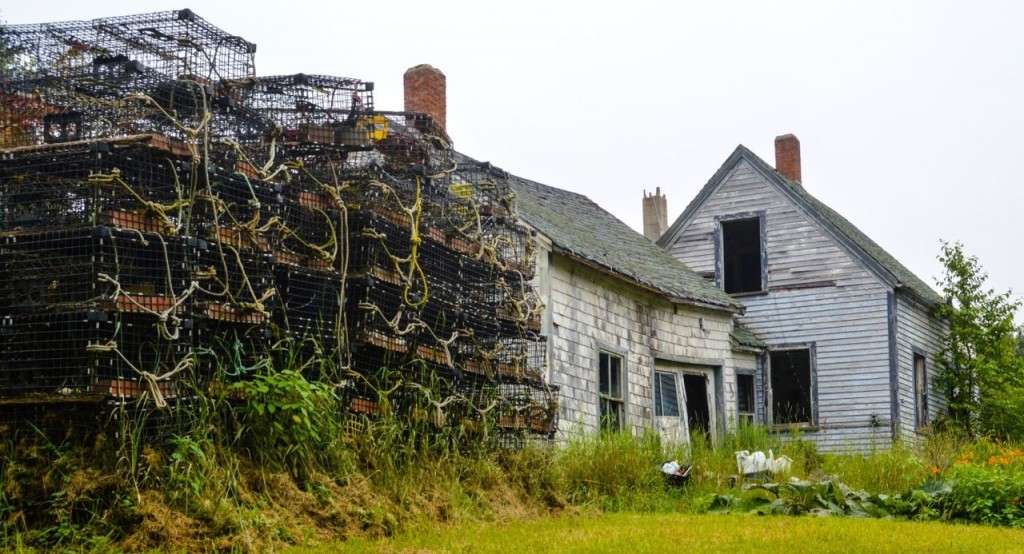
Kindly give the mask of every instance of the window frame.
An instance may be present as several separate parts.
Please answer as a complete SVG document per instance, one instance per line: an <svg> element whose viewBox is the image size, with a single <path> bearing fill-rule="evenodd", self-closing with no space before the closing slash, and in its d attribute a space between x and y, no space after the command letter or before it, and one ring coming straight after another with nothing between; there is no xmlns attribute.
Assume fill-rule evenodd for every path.
<svg viewBox="0 0 1024 554"><path fill-rule="evenodd" d="M626 378L626 356L624 351L600 346L598 350L597 363L597 376L596 381L598 412L598 429L603 432L620 432L626 429L626 399L627 395ZM602 385L603 374L602 362L603 357L608 357L609 363L608 388L611 389L611 360L618 359L619 388L617 397L611 394L614 391L602 392ZM606 407L617 407L617 429L609 425L610 419L605 416Z"/></svg>
<svg viewBox="0 0 1024 554"><path fill-rule="evenodd" d="M745 419L749 423L754 423L758 422L756 372L753 370L736 370L735 374L736 382L736 410L737 424ZM740 411L740 400L742 391L740 385L740 377L749 378L750 382L749 411Z"/></svg>
<svg viewBox="0 0 1024 554"><path fill-rule="evenodd" d="M794 427L798 429L816 430L819 422L819 413L816 355L816 343L805 343L770 345L766 356L768 369L766 380L769 392L767 402L767 415L766 419L772 429L784 431ZM773 385L773 379L776 368L772 365L772 355L776 353L802 351L808 352L809 362L808 366L810 387L809 396L809 403L810 421L780 423L776 422L775 405L775 393Z"/></svg>
<svg viewBox="0 0 1024 554"><path fill-rule="evenodd" d="M669 371L654 369L654 392L653 396L654 402L654 417L682 417L685 406L685 396L680 394L679 381L681 374L675 371ZM675 414L665 414L662 405L659 399L663 398L663 392L665 388L659 378L660 375L664 375L671 376L673 381L673 394L675 398Z"/></svg>
<svg viewBox="0 0 1024 554"><path fill-rule="evenodd" d="M929 384L927 354L923 351L915 347L911 347L911 375L913 386L914 414L914 422L915 430L919 430L930 424L929 411ZM918 374L918 370L917 363L921 359L921 382L919 391Z"/></svg>
<svg viewBox="0 0 1024 554"><path fill-rule="evenodd" d="M766 294L769 290L766 220L766 211L759 210L715 216L714 246L715 250L715 285L725 292L725 237L723 223L735 222L745 220L758 220L760 239L760 289L755 291L733 292L728 294L738 297L760 295Z"/></svg>

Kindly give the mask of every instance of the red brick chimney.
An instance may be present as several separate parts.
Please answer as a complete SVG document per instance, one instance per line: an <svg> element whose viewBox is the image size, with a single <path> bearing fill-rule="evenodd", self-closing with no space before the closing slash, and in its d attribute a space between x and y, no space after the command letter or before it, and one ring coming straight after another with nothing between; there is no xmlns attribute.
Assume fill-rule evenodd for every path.
<svg viewBox="0 0 1024 554"><path fill-rule="evenodd" d="M776 166L776 170L785 177L796 182L801 182L801 164L800 143L797 137L792 134L788 134L775 137Z"/></svg>
<svg viewBox="0 0 1024 554"><path fill-rule="evenodd" d="M404 111L425 113L431 116L437 124L444 128L446 127L446 77L441 71L427 64L421 64L407 70L404 75Z"/></svg>

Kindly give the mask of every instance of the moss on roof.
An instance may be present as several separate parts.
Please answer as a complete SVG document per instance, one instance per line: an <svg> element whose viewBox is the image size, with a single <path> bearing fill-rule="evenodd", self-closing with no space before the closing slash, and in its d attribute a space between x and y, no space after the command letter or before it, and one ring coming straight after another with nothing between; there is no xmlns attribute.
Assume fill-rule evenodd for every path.
<svg viewBox="0 0 1024 554"><path fill-rule="evenodd" d="M865 254L888 271L902 284L923 300L933 304L938 304L942 302L942 298L938 293L874 241L843 216L807 192L800 183L784 178L780 173L779 177L790 189L816 210L837 229L863 250Z"/></svg>
<svg viewBox="0 0 1024 554"><path fill-rule="evenodd" d="M742 304L711 284L691 270L681 262L583 195L512 176L509 183L517 197L517 211L522 219L549 238L559 250L566 254L657 291L674 300L682 300L717 306L732 310L742 310Z"/></svg>
<svg viewBox="0 0 1024 554"><path fill-rule="evenodd" d="M750 349L758 350L762 350L766 348L766 344L762 341L747 327L738 321L734 321L733 328L731 332L731 340L734 346Z"/></svg>

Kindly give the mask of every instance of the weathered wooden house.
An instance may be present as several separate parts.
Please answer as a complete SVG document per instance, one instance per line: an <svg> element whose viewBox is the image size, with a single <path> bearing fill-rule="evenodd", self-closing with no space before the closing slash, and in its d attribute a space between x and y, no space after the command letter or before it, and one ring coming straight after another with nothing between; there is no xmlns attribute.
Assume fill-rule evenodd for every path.
<svg viewBox="0 0 1024 554"><path fill-rule="evenodd" d="M942 398L930 392L937 354L946 326L933 312L941 300L937 293L846 219L807 192L801 184L799 141L792 134L776 138L776 169L740 145L659 240L658 245L744 304L746 309L740 320L768 346L757 372L756 418L781 430L799 427L822 447L832 449L886 447L899 438L914 440L919 430L944 408Z"/></svg>
<svg viewBox="0 0 1024 554"><path fill-rule="evenodd" d="M591 431L603 426L635 431L655 427L668 441L687 441L690 431L721 432L743 415L736 408L752 412L755 376L761 345L750 333L734 325L735 316L742 312L742 304L708 282L584 196L520 178L511 178L520 217L538 233L537 284L547 308L542 327L548 338L549 380L560 387L560 432Z"/></svg>

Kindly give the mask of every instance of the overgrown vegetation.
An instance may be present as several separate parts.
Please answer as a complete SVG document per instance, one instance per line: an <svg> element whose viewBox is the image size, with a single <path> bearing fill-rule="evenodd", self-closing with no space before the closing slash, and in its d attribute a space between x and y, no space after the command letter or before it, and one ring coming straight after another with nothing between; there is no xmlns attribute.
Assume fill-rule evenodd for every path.
<svg viewBox="0 0 1024 554"><path fill-rule="evenodd" d="M916 446L900 445L865 456L823 453L796 432L781 436L748 424L714 440L695 434L690 447L667 446L653 432L641 435L574 433L564 445L533 443L514 451L498 449L486 429L437 424L427 411L339 417L335 390L307 381L299 372L263 370L264 374L217 394L199 396L186 422L144 411L121 410L103 433L84 434L84 419L46 421L37 426L11 423L5 431L1 458L4 485L0 490L0 550L137 551L171 546L191 550L263 551L285 545L325 545L348 539L390 536L400 531L520 519L555 513L624 512L660 513L745 512L772 514L813 514L941 520L1024 527L1024 454L1018 445L980 438L969 442L941 433ZM791 473L767 482L737 477L736 450L770 450L793 459ZM671 459L694 464L691 479L684 487L672 486L658 468ZM431 407L428 389L411 388L405 394L421 393L420 411Z"/></svg>
<svg viewBox="0 0 1024 554"><path fill-rule="evenodd" d="M398 373L382 369L377 377L379 413L367 417L342 410L341 388L307 378L297 370L260 367L234 385L196 389L188 404L171 411L122 407L101 423L70 412L35 425L11 419L3 428L0 461L4 484L0 489L0 549L141 550L171 546L192 551L221 550L264 551L276 544L303 544L348 537L389 535L401 529L444 522L475 521L543 513L564 507L550 450L539 446L511 452L498 449L492 418L482 417L470 428L438 420L437 390L403 381ZM81 414L96 414L95 406L80 409Z"/></svg>
<svg viewBox="0 0 1024 554"><path fill-rule="evenodd" d="M946 396L949 408L948 426L969 436L990 435L1003 438L1024 437L1024 356L1021 351L1021 332L1014 325L1014 314L1021 305L1020 300L1011 300L1010 292L998 293L986 286L987 276L976 257L965 253L960 243L944 243L939 258L946 271L939 284L948 302L939 308L938 314L949 322L949 334L937 358L940 373L935 386Z"/></svg>

